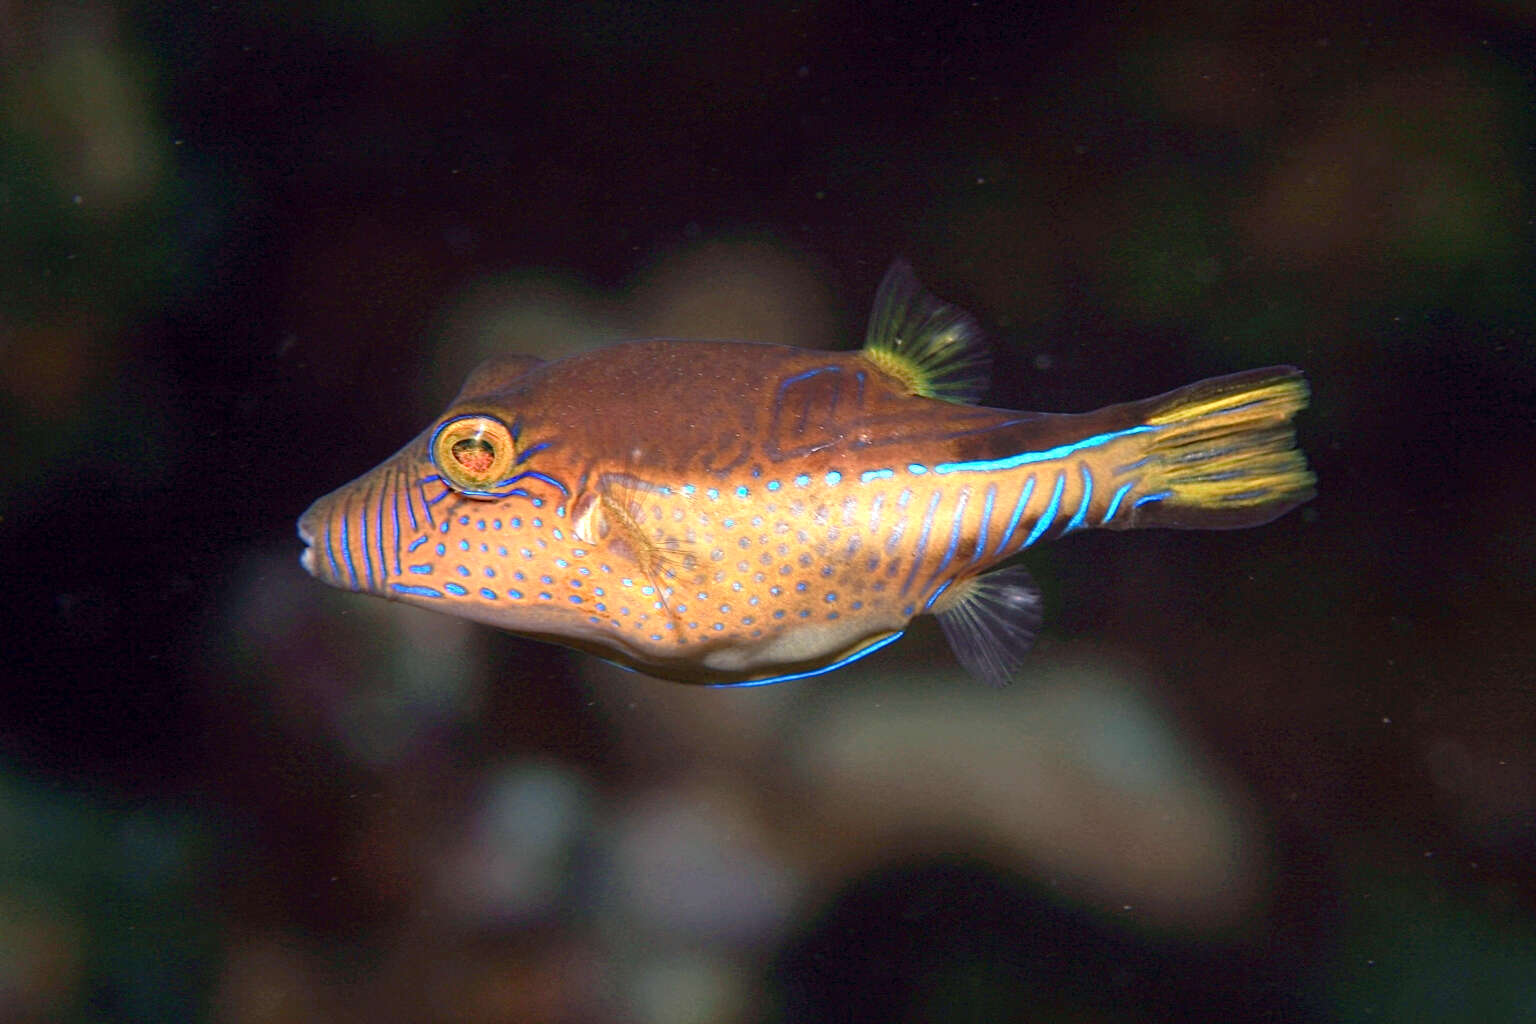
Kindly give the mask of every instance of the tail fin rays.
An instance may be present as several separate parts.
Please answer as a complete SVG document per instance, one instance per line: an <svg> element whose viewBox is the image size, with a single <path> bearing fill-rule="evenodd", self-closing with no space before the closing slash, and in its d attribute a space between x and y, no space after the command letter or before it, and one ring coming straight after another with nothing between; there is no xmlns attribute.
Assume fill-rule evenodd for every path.
<svg viewBox="0 0 1536 1024"><path fill-rule="evenodd" d="M1315 478L1296 445L1292 417L1307 405L1309 393L1306 381L1295 367L1278 366L1202 381L1147 402L1146 423L1158 429L1139 436L1146 446L1132 471L1139 479L1133 511L1134 526L1219 529L1257 526L1279 516L1314 496Z"/></svg>

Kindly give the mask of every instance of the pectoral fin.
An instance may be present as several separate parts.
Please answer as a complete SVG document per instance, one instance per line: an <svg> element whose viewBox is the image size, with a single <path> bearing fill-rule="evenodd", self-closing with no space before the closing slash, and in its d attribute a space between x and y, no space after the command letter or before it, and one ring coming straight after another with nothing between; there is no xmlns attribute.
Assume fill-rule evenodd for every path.
<svg viewBox="0 0 1536 1024"><path fill-rule="evenodd" d="M1042 594L1029 573L1021 566L1013 566L954 583L935 600L933 610L958 660L974 676L992 686L1002 686L1008 684L1033 645L1042 620Z"/></svg>
<svg viewBox="0 0 1536 1024"><path fill-rule="evenodd" d="M593 488L584 490L574 497L571 507L572 528L576 537L585 543L600 547L633 564L654 590L656 598L672 616L670 596L675 588L698 583L702 564L699 554L679 538L663 530L648 534L640 519L640 493L635 481L620 474L605 474Z"/></svg>

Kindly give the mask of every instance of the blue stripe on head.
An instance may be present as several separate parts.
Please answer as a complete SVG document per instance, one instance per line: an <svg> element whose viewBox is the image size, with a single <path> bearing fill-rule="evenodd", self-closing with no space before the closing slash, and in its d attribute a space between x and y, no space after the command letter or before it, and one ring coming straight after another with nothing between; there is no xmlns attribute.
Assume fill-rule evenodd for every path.
<svg viewBox="0 0 1536 1024"><path fill-rule="evenodd" d="M391 486L392 513L394 530L394 571L397 576L401 573L401 556L402 534L399 503L400 491L399 486Z"/></svg>
<svg viewBox="0 0 1536 1024"><path fill-rule="evenodd" d="M418 531L420 527L416 515L412 498L412 490L402 473L400 484L406 498L406 504L409 522L413 531Z"/></svg>
<svg viewBox="0 0 1536 1024"><path fill-rule="evenodd" d="M429 587L399 583L392 583L390 588L399 593L430 598L440 598L444 595L439 591Z"/></svg>
<svg viewBox="0 0 1536 1024"><path fill-rule="evenodd" d="M379 574L381 583L388 574L388 562L383 528L384 524L384 501L386 494L382 486L376 507L375 526L375 542L379 556Z"/></svg>
<svg viewBox="0 0 1536 1024"><path fill-rule="evenodd" d="M353 590L362 590L355 566L352 550L350 545L349 528L349 518L344 515L341 519L341 532L340 541L344 557L349 573Z"/></svg>
<svg viewBox="0 0 1536 1024"><path fill-rule="evenodd" d="M374 586L374 575L372 561L372 552L369 538L367 497L359 506L360 542L360 547L364 562L365 568L366 586L371 590Z"/></svg>
<svg viewBox="0 0 1536 1024"><path fill-rule="evenodd" d="M340 570L335 556L332 524L328 516L326 526L326 548L327 556L333 579L340 580Z"/></svg>
<svg viewBox="0 0 1536 1024"><path fill-rule="evenodd" d="M540 442L520 452L515 459L514 465L519 465L526 461L536 453L549 447L549 442Z"/></svg>

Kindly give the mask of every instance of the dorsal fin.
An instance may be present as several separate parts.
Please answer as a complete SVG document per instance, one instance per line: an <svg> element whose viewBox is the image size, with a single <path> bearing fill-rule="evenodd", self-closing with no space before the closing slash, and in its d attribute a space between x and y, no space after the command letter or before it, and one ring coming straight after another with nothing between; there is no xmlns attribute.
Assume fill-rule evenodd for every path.
<svg viewBox="0 0 1536 1024"><path fill-rule="evenodd" d="M907 261L897 259L888 270L876 295L862 352L881 371L901 382L913 394L960 403L978 402L988 387L991 355L976 321L963 310L942 301L923 290Z"/></svg>

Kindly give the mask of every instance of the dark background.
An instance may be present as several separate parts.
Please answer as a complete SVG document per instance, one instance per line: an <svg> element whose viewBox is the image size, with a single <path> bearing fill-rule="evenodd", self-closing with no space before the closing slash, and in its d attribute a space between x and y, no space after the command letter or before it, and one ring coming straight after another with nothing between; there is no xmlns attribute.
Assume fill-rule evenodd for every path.
<svg viewBox="0 0 1536 1024"><path fill-rule="evenodd" d="M0 3L0 534L6 672L0 692L0 1018L7 1020L1055 1020L1536 1020L1536 474L1533 11L1528 4L812 4L732 10L717 4L104 4ZM1317 501L1265 529L1225 534L1080 535L1030 555L1050 606L1035 677L999 695L960 680L931 628L849 672L762 691L702 691L614 675L575 655L320 587L299 570L292 522L311 499L367 469L424 426L480 355L515 349L553 357L626 335L670 333L854 346L880 274L896 254L990 328L999 354L991 405L1075 412L1263 363L1299 364L1315 388L1300 436L1321 480Z"/></svg>

